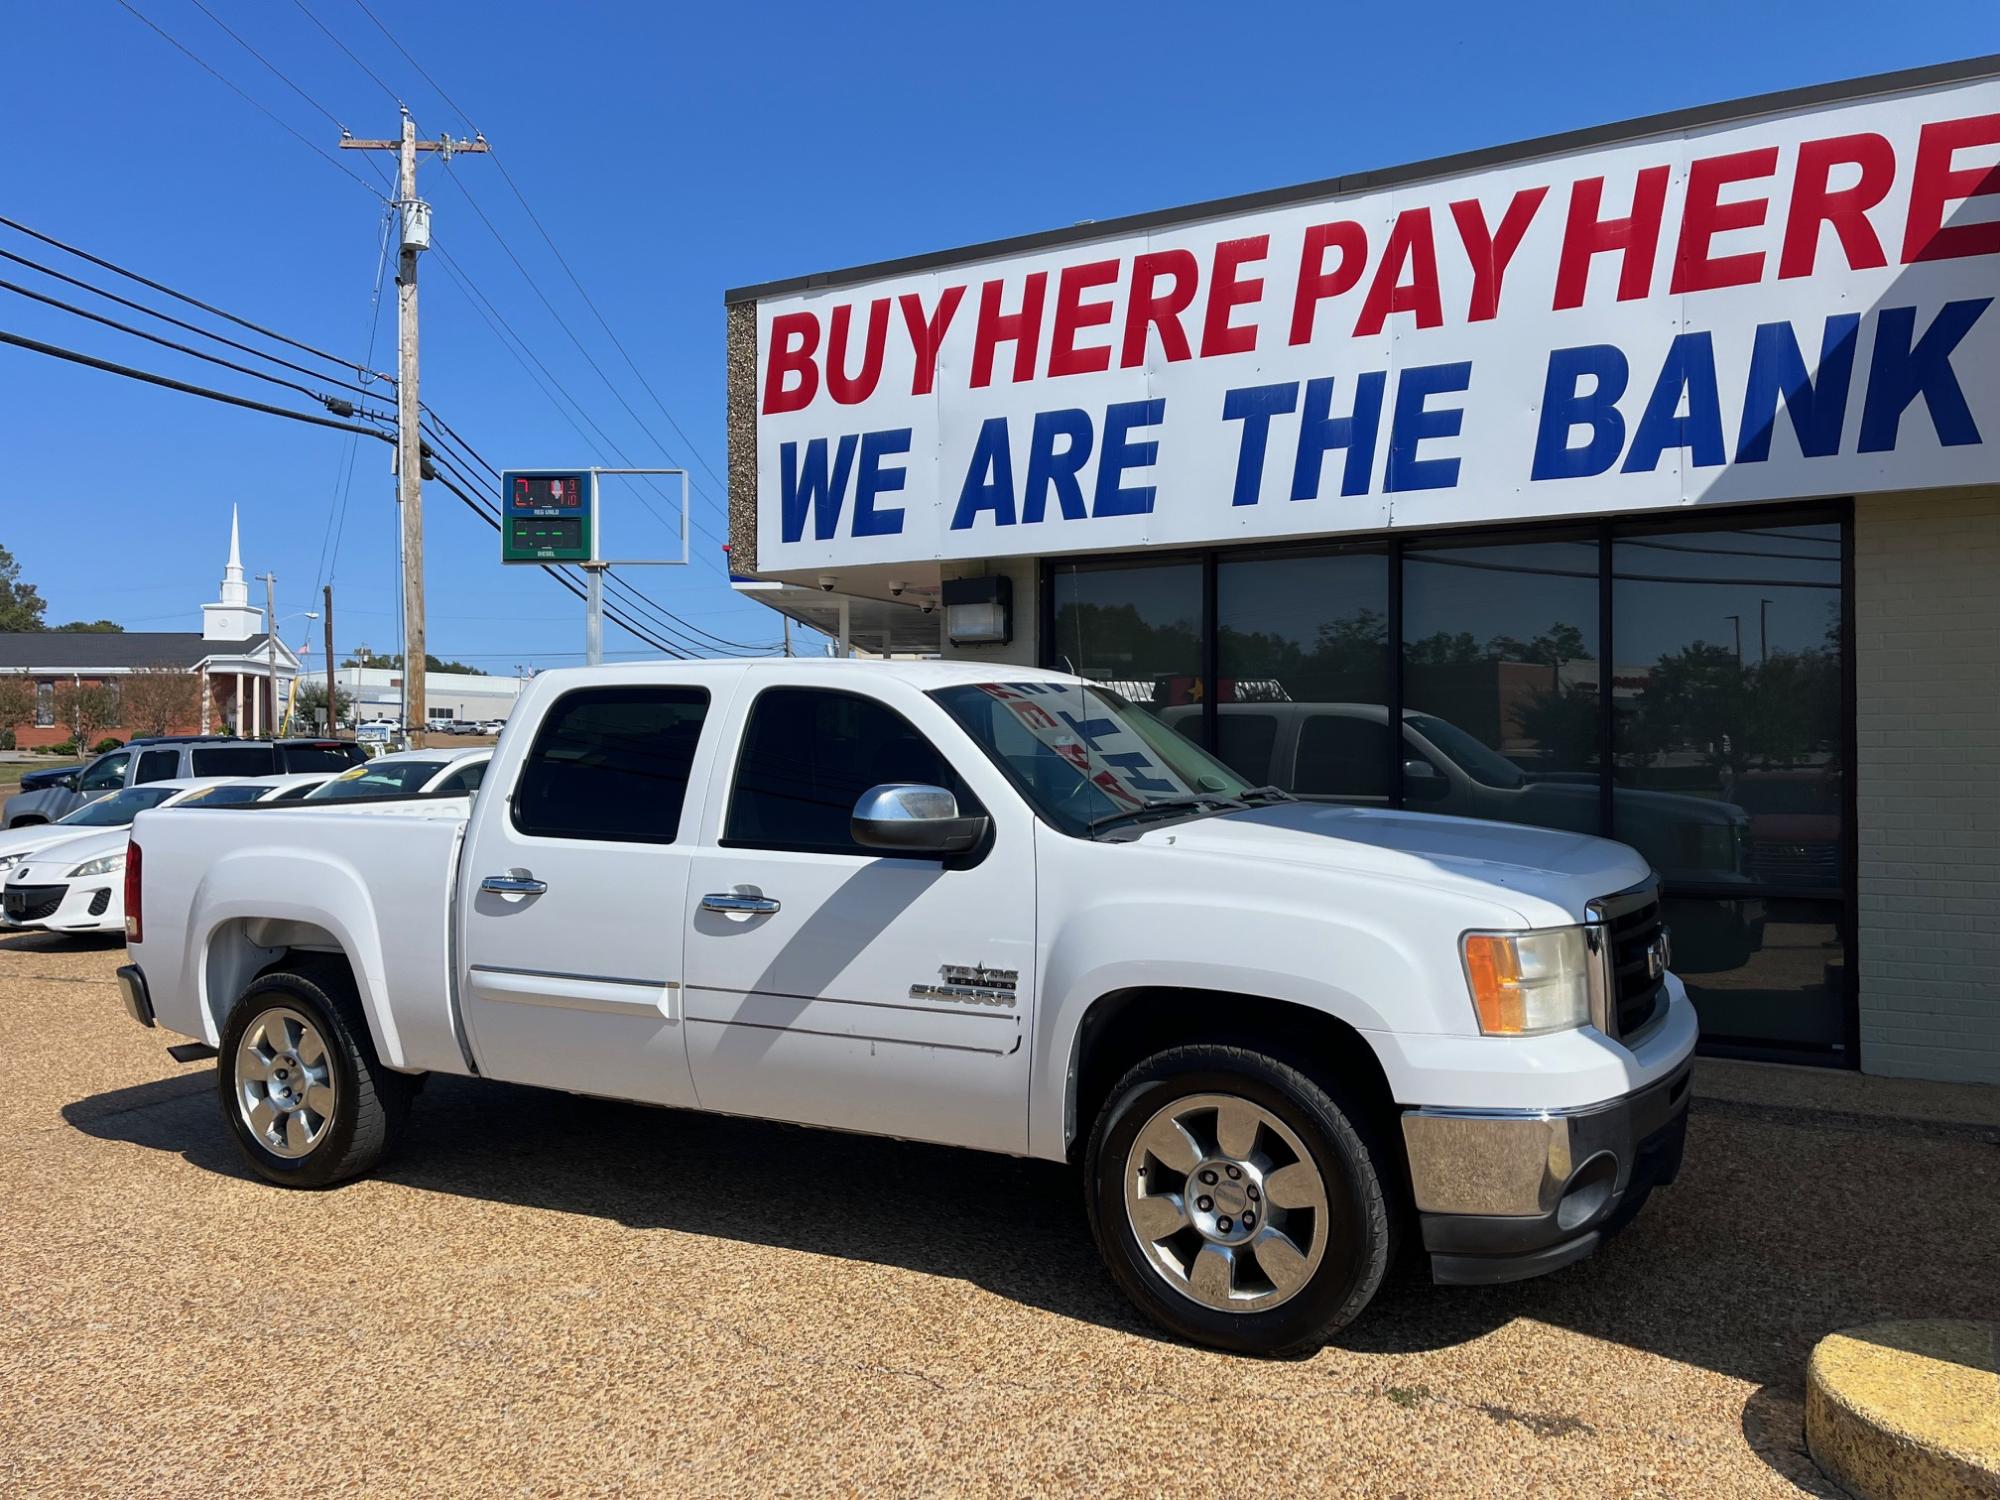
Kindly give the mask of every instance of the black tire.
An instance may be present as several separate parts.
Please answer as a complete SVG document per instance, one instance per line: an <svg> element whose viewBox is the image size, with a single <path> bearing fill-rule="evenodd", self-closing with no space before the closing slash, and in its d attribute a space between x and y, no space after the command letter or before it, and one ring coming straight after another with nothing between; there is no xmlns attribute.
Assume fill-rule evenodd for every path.
<svg viewBox="0 0 2000 1500"><path fill-rule="evenodd" d="M1360 1314L1375 1294L1396 1253L1399 1234L1392 1187L1393 1157L1382 1148L1366 1112L1351 1105L1336 1079L1321 1079L1262 1052L1222 1044L1194 1044L1157 1053L1132 1068L1113 1089L1093 1128L1084 1167L1088 1216L1099 1250L1115 1282L1138 1307L1167 1330L1190 1341L1238 1353L1277 1357L1311 1351ZM1321 1177L1327 1205L1324 1249L1317 1267L1292 1296L1267 1309L1237 1312L1211 1307L1178 1290L1151 1261L1126 1213L1125 1176L1141 1132L1156 1113L1178 1099L1207 1094L1231 1094L1269 1111L1303 1143Z"/></svg>
<svg viewBox="0 0 2000 1500"><path fill-rule="evenodd" d="M385 1068L378 1059L350 976L339 966L302 965L286 971L266 973L250 983L232 1010L220 1036L218 1066L220 1106L227 1130L251 1169L270 1182L290 1187L324 1188L368 1172L392 1151L402 1132L417 1080ZM237 1058L244 1035L265 1014L280 1005L306 1017L319 1032L333 1077L335 1101L322 1136L301 1156L286 1156L268 1147L249 1126L238 1104Z"/></svg>

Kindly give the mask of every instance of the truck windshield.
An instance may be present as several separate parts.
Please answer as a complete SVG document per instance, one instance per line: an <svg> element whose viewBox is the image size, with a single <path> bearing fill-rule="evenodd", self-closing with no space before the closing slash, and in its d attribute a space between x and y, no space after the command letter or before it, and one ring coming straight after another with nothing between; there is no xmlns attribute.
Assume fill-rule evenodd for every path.
<svg viewBox="0 0 2000 1500"><path fill-rule="evenodd" d="M1252 787L1209 754L1115 692L1080 682L1025 681L970 684L934 690L932 694L1051 825L1073 836L1086 837L1104 820L1158 806L1162 815L1193 815L1208 805L1249 795Z"/></svg>
<svg viewBox="0 0 2000 1500"><path fill-rule="evenodd" d="M1445 757L1455 762L1475 781L1495 789L1511 790L1526 785L1527 775L1516 765L1458 726L1428 714L1412 713L1405 716L1405 724L1426 739Z"/></svg>
<svg viewBox="0 0 2000 1500"><path fill-rule="evenodd" d="M325 783L307 795L305 801L327 801L418 793L429 779L449 765L444 759L378 762L356 769Z"/></svg>

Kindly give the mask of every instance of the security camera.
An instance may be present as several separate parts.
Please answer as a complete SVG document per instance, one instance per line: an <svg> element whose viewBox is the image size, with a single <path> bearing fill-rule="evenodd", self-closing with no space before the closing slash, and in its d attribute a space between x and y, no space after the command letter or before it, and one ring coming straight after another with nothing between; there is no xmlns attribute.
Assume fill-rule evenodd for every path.
<svg viewBox="0 0 2000 1500"><path fill-rule="evenodd" d="M832 592L836 586L838 580L835 576L822 575L817 578L818 587L824 592Z"/></svg>
<svg viewBox="0 0 2000 1500"><path fill-rule="evenodd" d="M931 602L926 602L921 605L921 613L927 616L933 612L935 607Z"/></svg>
<svg viewBox="0 0 2000 1500"><path fill-rule="evenodd" d="M892 580L888 582L888 589L892 597L899 597L905 592L906 586L904 582Z"/></svg>

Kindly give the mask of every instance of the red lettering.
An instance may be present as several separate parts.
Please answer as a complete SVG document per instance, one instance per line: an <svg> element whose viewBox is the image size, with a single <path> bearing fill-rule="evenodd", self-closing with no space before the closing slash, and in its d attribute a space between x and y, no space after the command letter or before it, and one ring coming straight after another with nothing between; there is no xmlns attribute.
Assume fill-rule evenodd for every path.
<svg viewBox="0 0 2000 1500"><path fill-rule="evenodd" d="M1110 301L1083 303L1080 298L1084 290L1112 284L1117 278L1119 262L1113 259L1065 267L1060 273L1047 373L1052 377L1101 371L1110 367L1110 345L1076 348L1074 341L1078 330L1108 324L1113 316Z"/></svg>
<svg viewBox="0 0 2000 1500"><path fill-rule="evenodd" d="M1750 251L1719 257L1711 255L1713 238L1718 234L1763 225L1769 200L1760 196L1722 204L1719 194L1725 185L1770 177L1775 171L1779 149L1773 146L1695 160L1690 166L1671 291L1678 294L1756 283L1762 276L1765 258L1763 251Z"/></svg>
<svg viewBox="0 0 2000 1500"><path fill-rule="evenodd" d="M1132 286L1122 340L1120 366L1128 369L1144 363L1150 330L1156 330L1167 362L1187 361L1192 353L1180 319L1194 298L1200 276L1195 255L1185 249L1174 249L1135 256ZM1171 289L1163 293L1157 290L1160 280L1171 278Z"/></svg>
<svg viewBox="0 0 2000 1500"><path fill-rule="evenodd" d="M1380 333L1388 315L1401 312L1414 312L1418 327L1436 327L1442 323L1441 299L1435 246L1429 207L1404 210L1396 219L1354 329L1355 336L1370 336ZM1411 279L1403 280L1406 269Z"/></svg>
<svg viewBox="0 0 2000 1500"><path fill-rule="evenodd" d="M855 405L872 395L880 378L885 348L890 306L888 298L877 298L870 303L862 369L858 376L850 377L845 372L847 342L853 307L845 302L836 306L830 316L825 376L828 393L838 404Z"/></svg>
<svg viewBox="0 0 2000 1500"><path fill-rule="evenodd" d="M802 410L813 401L818 389L818 370L813 358L819 343L819 322L814 313L803 311L776 315L770 325L771 350L768 354L762 411L766 415ZM797 384L787 384L788 377L798 376Z"/></svg>
<svg viewBox="0 0 2000 1500"><path fill-rule="evenodd" d="M1802 143L1796 167L1778 273L1779 280L1808 276L1814 272L1822 225L1833 226L1851 269L1881 268L1887 264L1879 237L1865 214L1889 192L1895 177L1895 153L1889 141L1879 134L1864 133ZM1830 192L1828 186L1833 166L1852 163L1859 171L1858 181L1846 189Z"/></svg>
<svg viewBox="0 0 2000 1500"><path fill-rule="evenodd" d="M2000 193L2000 165L1954 169L1951 164L1955 151L2000 143L2000 113L1928 124L1920 132L1901 262L1910 263L2000 253L2000 220L1946 226L1945 218L1952 205L1977 197Z"/></svg>
<svg viewBox="0 0 2000 1500"><path fill-rule="evenodd" d="M1260 300L1264 284L1262 277L1246 278L1239 275L1242 266L1263 261L1268 254L1269 238L1267 234L1219 242L1214 252L1201 349L1202 358L1247 352L1255 349L1257 334L1256 326L1237 326L1230 320L1233 308Z"/></svg>
<svg viewBox="0 0 2000 1500"><path fill-rule="evenodd" d="M1024 279L1020 311L1002 316L999 305L1005 281L996 278L982 284L970 385L977 389L990 384L996 345L1011 341L1015 346L1012 380L1019 384L1033 379L1047 279L1047 272L1033 272Z"/></svg>
<svg viewBox="0 0 2000 1500"><path fill-rule="evenodd" d="M1591 262L1596 255L1615 251L1622 257L1617 300L1638 300L1648 295L1669 178L1669 167L1659 166L1640 170L1635 184L1632 213L1623 219L1599 220L1604 177L1580 179L1573 184L1552 307L1557 311L1583 305Z"/></svg>
<svg viewBox="0 0 2000 1500"><path fill-rule="evenodd" d="M1368 238L1362 225L1350 220L1310 226L1304 235L1289 342L1294 346L1311 342L1318 305L1322 301L1345 294L1357 285L1365 265ZM1324 264L1328 250L1339 250L1340 260L1330 272Z"/></svg>
<svg viewBox="0 0 2000 1500"><path fill-rule="evenodd" d="M1450 207L1474 276L1468 307L1468 322L1492 320L1497 315L1505 272L1549 189L1546 185L1517 190L1503 215L1497 234L1489 231L1481 205L1475 198L1451 203Z"/></svg>
<svg viewBox="0 0 2000 1500"><path fill-rule="evenodd" d="M915 293L901 294L899 302L915 355L912 396L928 395L934 387L938 352L966 289L963 285L945 287L940 295L937 307L927 320L923 313L921 297Z"/></svg>

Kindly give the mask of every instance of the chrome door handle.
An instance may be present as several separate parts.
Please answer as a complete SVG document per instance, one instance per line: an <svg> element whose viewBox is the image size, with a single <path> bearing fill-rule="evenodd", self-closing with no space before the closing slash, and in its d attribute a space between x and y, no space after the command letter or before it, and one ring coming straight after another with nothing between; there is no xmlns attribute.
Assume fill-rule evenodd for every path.
<svg viewBox="0 0 2000 1500"><path fill-rule="evenodd" d="M481 891L507 895L537 895L545 893L548 887L546 882L533 878L524 871L510 871L504 874L486 876L480 886Z"/></svg>
<svg viewBox="0 0 2000 1500"><path fill-rule="evenodd" d="M704 910L725 914L767 915L777 913L782 906L777 899L762 896L733 893L711 893L703 897L701 904Z"/></svg>

